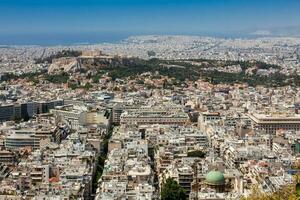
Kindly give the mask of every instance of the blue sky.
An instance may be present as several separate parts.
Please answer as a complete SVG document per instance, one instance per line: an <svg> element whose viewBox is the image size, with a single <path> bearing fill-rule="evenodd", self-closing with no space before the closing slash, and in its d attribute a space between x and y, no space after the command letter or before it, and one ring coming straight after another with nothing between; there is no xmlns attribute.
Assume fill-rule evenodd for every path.
<svg viewBox="0 0 300 200"><path fill-rule="evenodd" d="M35 33L67 33L96 32L119 32L142 33L190 33L213 32L230 32L253 29L265 29L275 27L296 26L300 26L300 0L171 0L73 0L0 0L0 34Z"/></svg>

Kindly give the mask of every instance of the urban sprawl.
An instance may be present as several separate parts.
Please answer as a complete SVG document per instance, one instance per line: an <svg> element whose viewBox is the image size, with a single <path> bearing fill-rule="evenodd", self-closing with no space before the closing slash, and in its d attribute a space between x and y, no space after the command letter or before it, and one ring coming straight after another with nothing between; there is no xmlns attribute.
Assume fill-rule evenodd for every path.
<svg viewBox="0 0 300 200"><path fill-rule="evenodd" d="M0 200L69 200L73 199L90 200L145 200L164 199L167 192L173 192L179 199L200 200L220 200L249 198L255 194L272 194L295 182L300 171L300 38L288 38L226 39L191 36L138 36L129 38L119 43L47 47L37 46L0 46Z"/></svg>

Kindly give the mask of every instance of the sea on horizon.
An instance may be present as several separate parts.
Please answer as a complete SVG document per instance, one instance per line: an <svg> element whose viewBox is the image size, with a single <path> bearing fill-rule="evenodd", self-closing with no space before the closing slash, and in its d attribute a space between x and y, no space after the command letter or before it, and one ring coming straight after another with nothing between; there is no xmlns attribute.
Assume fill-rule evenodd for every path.
<svg viewBox="0 0 300 200"><path fill-rule="evenodd" d="M200 34L193 33L189 34L185 33L31 33L27 33L21 34L23 33L11 34L4 34L0 33L0 46L26 45L52 46L60 45L64 46L73 45L83 45L105 43L116 43L121 41L131 36L138 35L184 35L205 36L225 38L256 38L255 36L247 34L234 34L228 33L230 34L218 33L198 33Z"/></svg>

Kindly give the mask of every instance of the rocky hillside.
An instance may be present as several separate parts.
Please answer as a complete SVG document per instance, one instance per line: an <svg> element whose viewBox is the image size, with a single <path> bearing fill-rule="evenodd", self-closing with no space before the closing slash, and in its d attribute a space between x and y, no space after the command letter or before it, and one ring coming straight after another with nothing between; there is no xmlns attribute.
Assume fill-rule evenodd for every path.
<svg viewBox="0 0 300 200"><path fill-rule="evenodd" d="M134 59L126 58L115 56L110 56L100 53L82 52L79 56L65 57L53 58L50 62L49 66L48 67L48 73L53 74L63 72L69 73L71 74L80 71L90 71L95 73L99 70L105 67L112 66L128 66L134 62Z"/></svg>

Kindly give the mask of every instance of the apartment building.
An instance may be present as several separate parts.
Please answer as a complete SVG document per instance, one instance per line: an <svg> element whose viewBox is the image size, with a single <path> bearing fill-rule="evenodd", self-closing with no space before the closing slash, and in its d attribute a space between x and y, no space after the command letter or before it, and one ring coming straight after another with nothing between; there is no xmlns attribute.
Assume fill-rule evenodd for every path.
<svg viewBox="0 0 300 200"><path fill-rule="evenodd" d="M299 114L289 115L278 115L254 114L250 114L249 117L252 121L255 128L265 131L267 133L273 134L277 132L275 131L282 130L284 131L289 130L300 131L300 116Z"/></svg>
<svg viewBox="0 0 300 200"><path fill-rule="evenodd" d="M152 124L156 124L183 125L189 122L189 118L187 114L181 111L175 112L165 110L161 110L149 109L150 110L134 111L127 111L123 113L122 112L120 123L123 124L134 124L141 125Z"/></svg>
<svg viewBox="0 0 300 200"><path fill-rule="evenodd" d="M28 147L34 150L39 149L40 147L40 141L35 135L35 131L30 129L26 130L12 130L9 134L5 136L4 141L4 145L7 150L16 150L20 148L28 148Z"/></svg>

